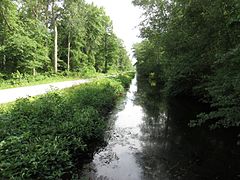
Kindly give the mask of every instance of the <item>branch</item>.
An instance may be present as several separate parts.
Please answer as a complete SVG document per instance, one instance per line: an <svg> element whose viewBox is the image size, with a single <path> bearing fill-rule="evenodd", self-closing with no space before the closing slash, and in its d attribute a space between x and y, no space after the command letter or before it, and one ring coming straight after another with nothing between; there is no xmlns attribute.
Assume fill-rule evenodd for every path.
<svg viewBox="0 0 240 180"><path fill-rule="evenodd" d="M9 24L3 12L1 11L0 11L3 18L8 27L8 28L11 32L13 30L11 26Z"/></svg>

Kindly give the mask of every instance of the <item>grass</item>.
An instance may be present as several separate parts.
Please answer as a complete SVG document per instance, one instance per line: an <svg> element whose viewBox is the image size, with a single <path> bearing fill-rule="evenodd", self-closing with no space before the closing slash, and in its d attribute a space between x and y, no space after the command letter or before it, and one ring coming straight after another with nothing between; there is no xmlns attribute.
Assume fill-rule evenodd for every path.
<svg viewBox="0 0 240 180"><path fill-rule="evenodd" d="M64 90L57 91L36 97L20 99L13 103L0 106L0 179L53 179L78 178L76 165L82 160L78 157L86 157L90 149L90 145L94 142L99 142L103 140L108 114L114 107L119 97L124 94L124 86L127 87L126 81L130 82L133 74L125 75L114 78L107 78L95 81L90 83L77 86Z"/></svg>
<svg viewBox="0 0 240 180"><path fill-rule="evenodd" d="M20 87L36 85L43 84L58 82L60 82L72 80L78 80L84 78L104 77L104 74L98 73L88 73L84 74L80 73L70 73L66 72L55 74L46 73L44 74L39 74L35 76L30 75L26 74L21 74L17 72L17 73L12 74L9 76L5 76L0 74L0 90L4 89Z"/></svg>

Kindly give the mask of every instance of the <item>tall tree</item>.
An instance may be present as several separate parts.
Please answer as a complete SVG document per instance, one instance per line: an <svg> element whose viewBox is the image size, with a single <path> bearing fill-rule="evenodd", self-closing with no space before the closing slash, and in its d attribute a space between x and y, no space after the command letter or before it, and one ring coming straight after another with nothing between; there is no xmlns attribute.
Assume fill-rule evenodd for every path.
<svg viewBox="0 0 240 180"><path fill-rule="evenodd" d="M121 43L113 32L110 18L105 13L104 9L98 7L93 4L88 4L83 0L73 0L69 1L57 0L2 0L0 5L0 72L10 74L18 71L21 73L27 73L35 75L39 73L51 70L56 73L63 70L86 72L89 70L93 72L97 71L102 72L106 72L112 69L118 70L121 55L127 61L120 61L123 66L125 62L129 65L129 61Z"/></svg>
<svg viewBox="0 0 240 180"><path fill-rule="evenodd" d="M145 19L141 26L141 33L142 37L147 39L155 47L161 48L152 48L152 52L159 53L160 58L157 58L160 63L164 71L166 90L169 96L190 96L205 102L211 106L211 113L202 113L197 121L193 121L191 125L200 125L205 122L209 122L214 127L220 127L239 126L239 115L236 115L240 108L239 104L240 98L238 91L240 86L235 80L239 78L239 71L235 71L235 67L239 67L239 63L236 62L236 58L239 52L239 46L240 40L239 33L240 21L239 17L240 7L238 1L234 0L214 0L210 2L207 0L175 0L171 1L163 0L159 1L143 0L133 0L135 4L141 6L145 11ZM149 64L151 58L145 56L145 63Z"/></svg>
<svg viewBox="0 0 240 180"><path fill-rule="evenodd" d="M55 5L56 1L54 0L52 0L52 6L51 4L52 12L52 23L54 35L54 54L53 58L54 72L57 73L58 69L58 35L57 20L57 9L56 11L57 6Z"/></svg>
<svg viewBox="0 0 240 180"><path fill-rule="evenodd" d="M65 1L64 4L64 9L63 16L61 24L61 31L60 33L62 46L66 46L67 43L67 69L69 72L71 63L74 69L75 64L77 64L76 61L79 61L79 57L76 58L73 53L71 53L71 49L78 49L79 52L83 46L85 34L85 25L84 18L86 11L85 13L85 9L86 3L82 0L79 0L75 1ZM64 57L64 53L62 55L63 59ZM73 57L71 57L71 54L72 54Z"/></svg>
<svg viewBox="0 0 240 180"><path fill-rule="evenodd" d="M5 71L9 71L6 69L7 59L8 57L6 53L5 52L7 39L15 32L16 32L18 26L17 22L18 22L17 10L17 6L10 0L4 0L0 2L0 55L1 62L0 65L1 65L0 69Z"/></svg>

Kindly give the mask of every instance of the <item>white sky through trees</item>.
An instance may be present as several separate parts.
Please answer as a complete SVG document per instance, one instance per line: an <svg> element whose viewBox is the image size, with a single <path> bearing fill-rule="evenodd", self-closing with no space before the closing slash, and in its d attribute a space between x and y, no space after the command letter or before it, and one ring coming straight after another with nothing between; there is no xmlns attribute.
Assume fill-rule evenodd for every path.
<svg viewBox="0 0 240 180"><path fill-rule="evenodd" d="M86 0L87 3L93 3L98 6L104 7L105 10L108 16L110 16L111 20L113 21L113 25L114 31L118 37L122 39L129 53L132 54L131 49L133 44L140 41L138 37L139 34L138 25L140 23L141 11L139 8L134 6L131 2L133 0Z"/></svg>

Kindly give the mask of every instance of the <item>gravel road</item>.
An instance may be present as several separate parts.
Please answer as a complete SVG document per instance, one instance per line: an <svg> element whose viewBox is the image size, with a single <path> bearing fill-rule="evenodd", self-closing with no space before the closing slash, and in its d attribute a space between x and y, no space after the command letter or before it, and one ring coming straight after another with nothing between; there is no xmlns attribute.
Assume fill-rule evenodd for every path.
<svg viewBox="0 0 240 180"><path fill-rule="evenodd" d="M0 90L0 104L6 103L14 101L19 98L22 98L30 96L34 96L44 94L50 91L52 91L58 89L62 89L74 86L80 84L86 83L90 81L89 79L85 79L83 80L66 81L64 82L53 83L38 85L25 87L15 88Z"/></svg>

